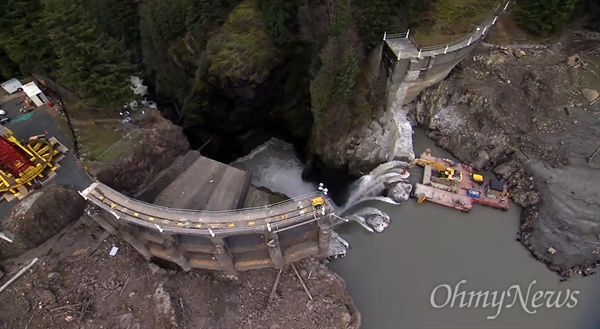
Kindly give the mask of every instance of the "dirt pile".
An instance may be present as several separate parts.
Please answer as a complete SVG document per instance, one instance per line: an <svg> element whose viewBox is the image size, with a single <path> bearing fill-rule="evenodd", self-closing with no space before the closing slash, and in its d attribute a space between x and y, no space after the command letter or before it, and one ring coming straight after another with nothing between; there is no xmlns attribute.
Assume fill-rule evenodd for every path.
<svg viewBox="0 0 600 329"><path fill-rule="evenodd" d="M567 276L580 271L585 272L600 262L600 198L598 187L600 157L588 158L600 145L600 103L590 103L582 89L591 88L600 89L600 78L596 79L600 70L595 62L600 64L600 36L593 34L571 33L558 43L548 46L482 46L472 57L453 72L448 79L424 92L411 109L415 122L428 130L428 135L464 162L469 162L477 168L493 168L499 176L507 181L514 201L524 208L519 239L537 258L547 263L551 269ZM574 54L580 60L574 61Z"/></svg>
<svg viewBox="0 0 600 329"><path fill-rule="evenodd" d="M91 165L91 173L100 181L124 193L131 194L145 184L151 181L154 176L173 162L177 156L181 155L189 150L189 143L182 129L161 116L159 111L148 109L146 115L134 117L133 123L138 126L142 134L135 144L129 145L130 149L124 156L110 163L96 163Z"/></svg>
<svg viewBox="0 0 600 329"><path fill-rule="evenodd" d="M278 271L273 269L244 272L234 279L217 273L197 270L187 273L164 269L147 262L127 244L113 237L106 238L94 223L81 221L62 237L32 270L0 295L0 328L136 328L140 329L191 328L277 328L284 329L359 328L360 317L345 289L343 282L318 261L310 259L297 263L297 268L315 301L311 301L290 267L284 270L273 300L269 301L269 296ZM108 255L113 246L120 248L115 256ZM5 266L8 272L17 270L17 266Z"/></svg>
<svg viewBox="0 0 600 329"><path fill-rule="evenodd" d="M0 259L18 256L27 250L36 247L60 231L67 225L80 217L86 205L85 201L76 190L60 185L55 185L36 192L28 196L14 208L8 216L2 220L0 230L14 235L13 244L0 239Z"/></svg>

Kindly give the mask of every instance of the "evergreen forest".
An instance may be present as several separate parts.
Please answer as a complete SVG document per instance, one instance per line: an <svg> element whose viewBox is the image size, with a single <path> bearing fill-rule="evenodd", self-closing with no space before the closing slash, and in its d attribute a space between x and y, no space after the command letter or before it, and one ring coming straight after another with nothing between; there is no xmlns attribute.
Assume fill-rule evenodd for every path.
<svg viewBox="0 0 600 329"><path fill-rule="evenodd" d="M382 87L380 82L370 80L366 72L368 54L379 45L384 32L401 32L418 26L432 6L443 5L451 0L106 0L0 0L0 78L26 77L34 73L53 79L82 98L86 103L109 109L120 107L130 99L129 76L141 75L153 92L153 98L161 104L178 109L177 118L185 128L203 126L201 134L224 129L235 134L243 131L248 125L267 122L264 117L276 117L278 125L300 138L322 140L371 116L381 105ZM581 12L593 18L586 27L600 30L600 6L598 0L519 0L511 8L519 25L542 36L558 33Z"/></svg>

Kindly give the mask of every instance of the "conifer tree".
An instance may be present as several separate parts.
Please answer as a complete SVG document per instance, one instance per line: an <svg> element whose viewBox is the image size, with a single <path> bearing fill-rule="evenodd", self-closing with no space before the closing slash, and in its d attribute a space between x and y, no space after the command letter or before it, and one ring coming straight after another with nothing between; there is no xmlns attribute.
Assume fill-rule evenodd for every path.
<svg viewBox="0 0 600 329"><path fill-rule="evenodd" d="M39 0L4 0L0 5L0 45L11 60L19 66L20 70L23 74L29 74L34 73L50 75L55 70L55 55L51 47L49 38L47 36L43 22L40 20L42 16L39 10L32 10L32 8L39 8L41 4Z"/></svg>
<svg viewBox="0 0 600 329"><path fill-rule="evenodd" d="M0 48L0 81L4 81L9 79L17 75L19 71L18 65L9 58L4 49Z"/></svg>
<svg viewBox="0 0 600 329"><path fill-rule="evenodd" d="M139 41L140 43L138 3L133 0L83 0L84 7L97 22L101 29L115 39L123 41L128 50L136 55L139 55Z"/></svg>
<svg viewBox="0 0 600 329"><path fill-rule="evenodd" d="M514 12L518 23L527 29L540 35L545 36L558 31L569 21L580 0L519 0L515 6Z"/></svg>
<svg viewBox="0 0 600 329"><path fill-rule="evenodd" d="M100 29L80 2L67 0L43 0L44 10L44 20L47 25L53 27L48 30L52 45L57 55L58 69L56 76L59 82L78 94L83 98L86 103L106 107L120 107L133 97L129 80L130 76L134 74L133 68L129 61L129 56L120 42L110 37Z"/></svg>

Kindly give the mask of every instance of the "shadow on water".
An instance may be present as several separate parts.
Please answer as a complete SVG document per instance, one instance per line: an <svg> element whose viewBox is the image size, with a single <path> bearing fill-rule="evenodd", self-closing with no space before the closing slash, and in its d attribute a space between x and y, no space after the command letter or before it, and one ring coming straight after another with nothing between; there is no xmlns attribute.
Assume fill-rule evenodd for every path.
<svg viewBox="0 0 600 329"><path fill-rule="evenodd" d="M600 275L560 282L558 276L546 269L545 265L533 259L515 239L519 226L520 209L514 205L506 212L477 205L467 214L430 203L418 204L412 199L399 206L367 201L359 206L374 206L388 213L393 223L382 233L376 234L367 232L355 223L336 229L351 245L346 258L333 261L330 267L344 278L355 303L363 316L363 328L591 328L600 328ZM514 288L510 297L505 297L503 305L496 319L486 319L498 313L498 306L475 306L459 308L460 294L453 307L434 308L430 300L433 291L438 285L449 284L455 292L486 291L501 293L518 284L525 299L529 285L535 280L529 298L529 315L522 306ZM575 297L578 302L572 309L565 306L558 308L544 306L536 309L531 306L531 299L536 291L552 291L561 292L560 302L568 291L580 291ZM415 153L419 154L426 148L431 148L435 155L450 157L448 153L436 147L420 130L415 133ZM446 289L437 289L435 303L443 304L447 293ZM454 286L462 280L467 280L456 290ZM507 308L516 299L516 303Z"/></svg>

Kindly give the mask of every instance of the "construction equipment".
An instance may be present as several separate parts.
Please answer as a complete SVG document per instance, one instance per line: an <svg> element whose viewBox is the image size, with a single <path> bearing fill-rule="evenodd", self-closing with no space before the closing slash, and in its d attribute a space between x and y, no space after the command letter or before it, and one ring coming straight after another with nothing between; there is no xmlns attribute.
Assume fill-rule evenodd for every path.
<svg viewBox="0 0 600 329"><path fill-rule="evenodd" d="M417 165L425 167L423 166L431 166L437 173L441 179L450 182L454 183L458 183L462 181L462 172L459 170L455 170L454 168L448 167L440 162L416 158L408 165L407 170Z"/></svg>
<svg viewBox="0 0 600 329"><path fill-rule="evenodd" d="M323 197L321 196L313 198L312 197L311 201L313 208L316 214L317 213L323 215L325 214L325 201Z"/></svg>
<svg viewBox="0 0 600 329"><path fill-rule="evenodd" d="M27 195L31 190L44 184L56 175L55 170L59 168L58 161L65 157L60 153L64 153L69 150L54 138L46 139L45 135L32 137L28 140L19 142L8 128L0 125L0 193L5 200L10 201L16 198L21 199Z"/></svg>
<svg viewBox="0 0 600 329"><path fill-rule="evenodd" d="M483 183L484 181L484 177L480 174L472 174L472 180L477 183Z"/></svg>

